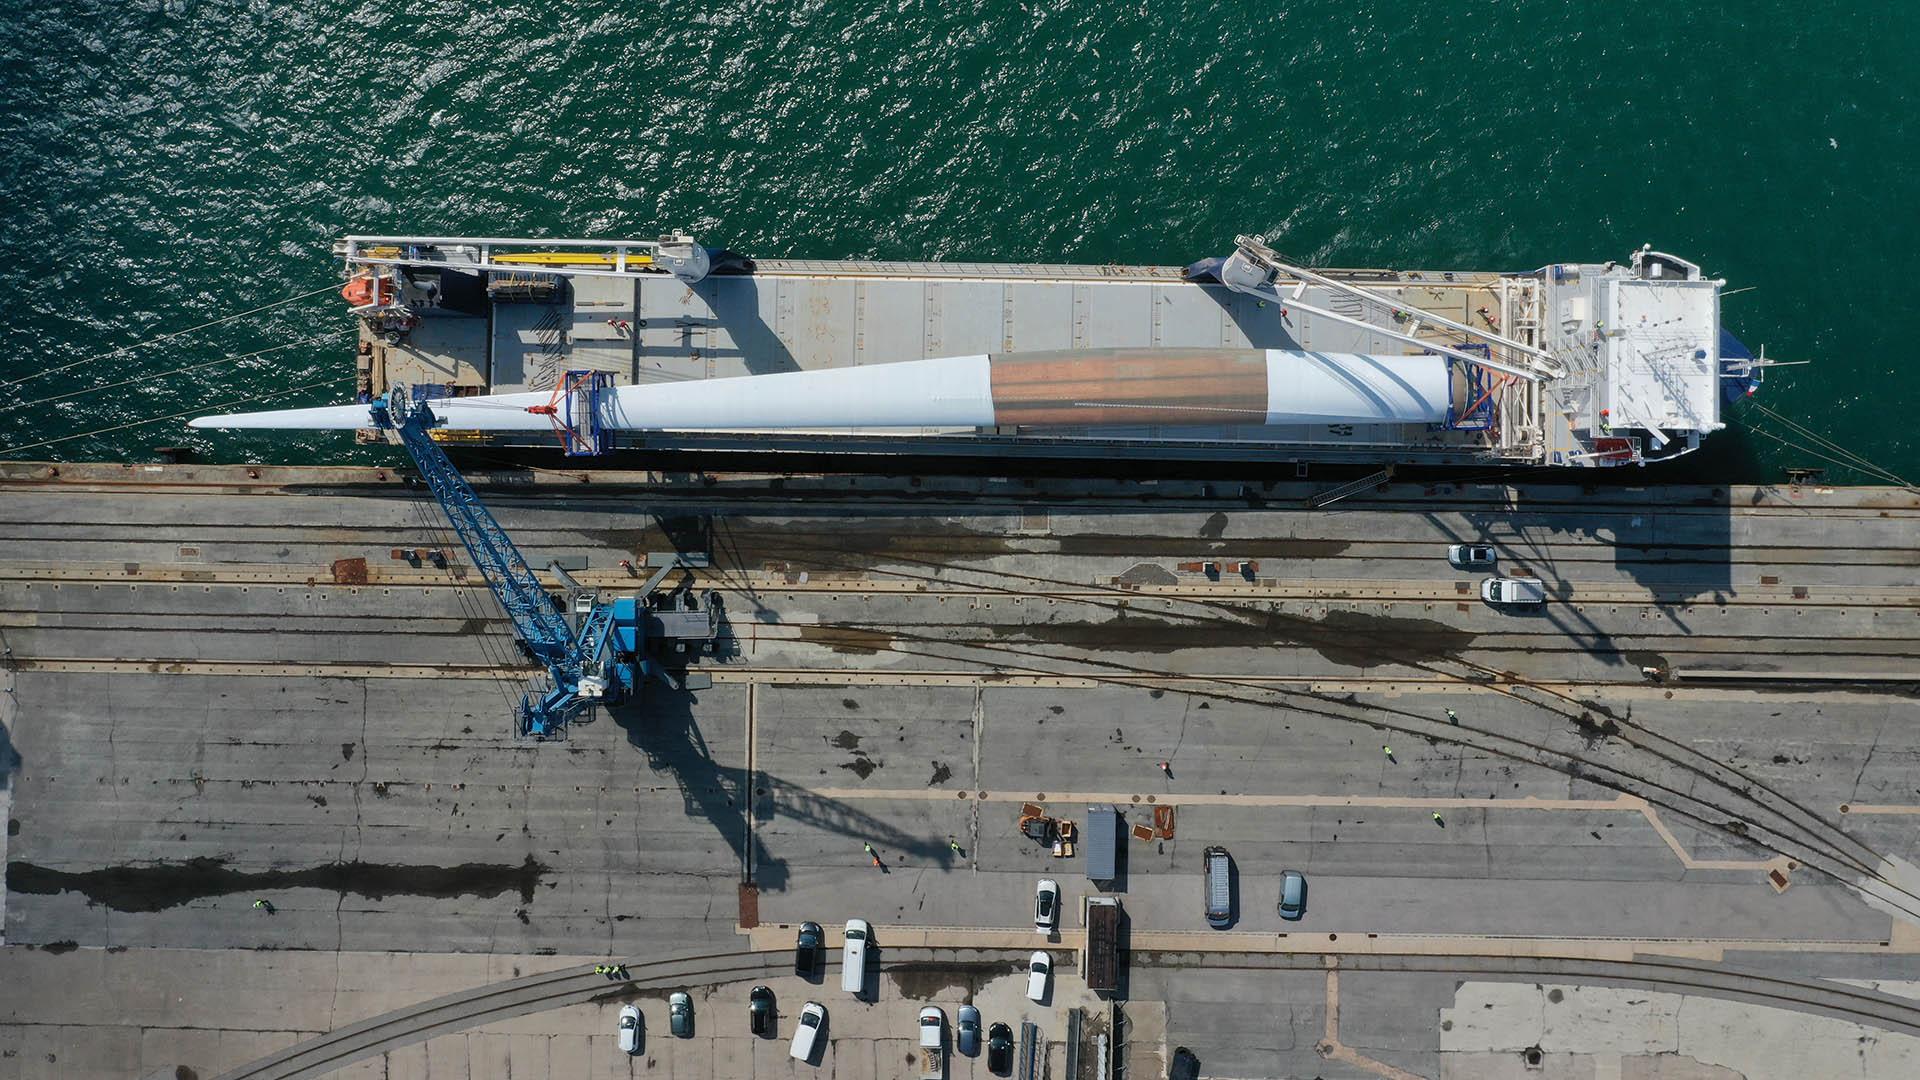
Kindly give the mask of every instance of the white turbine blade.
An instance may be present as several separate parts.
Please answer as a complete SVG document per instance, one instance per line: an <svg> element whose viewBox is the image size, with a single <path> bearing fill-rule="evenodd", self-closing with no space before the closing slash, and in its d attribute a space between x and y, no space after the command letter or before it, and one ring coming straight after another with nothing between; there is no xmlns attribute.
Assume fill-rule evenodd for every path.
<svg viewBox="0 0 1920 1080"><path fill-rule="evenodd" d="M841 428L993 425L994 414L988 356L970 355L842 368L620 386L602 392L607 402L603 415L607 426L618 430Z"/></svg>
<svg viewBox="0 0 1920 1080"><path fill-rule="evenodd" d="M350 430L375 427L368 404L349 405L270 411L199 417L190 420L189 427L199 429L273 429Z"/></svg>

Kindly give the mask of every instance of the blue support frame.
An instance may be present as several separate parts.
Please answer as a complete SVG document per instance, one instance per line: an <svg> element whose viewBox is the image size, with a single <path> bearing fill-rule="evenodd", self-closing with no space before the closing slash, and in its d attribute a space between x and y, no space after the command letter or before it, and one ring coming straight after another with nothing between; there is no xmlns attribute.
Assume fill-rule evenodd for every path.
<svg viewBox="0 0 1920 1080"><path fill-rule="evenodd" d="M1488 391L1487 369L1475 364L1459 364L1465 368L1466 403L1450 403L1444 427L1450 430L1487 430L1493 426L1494 403ZM1468 343L1458 347L1463 351L1490 356L1490 347L1484 343ZM1449 361L1450 365L1461 362Z"/></svg>
<svg viewBox="0 0 1920 1080"><path fill-rule="evenodd" d="M559 390L560 402L558 418L563 454L568 457L602 456L610 447L610 435L600 422L600 412L603 392L612 385L612 376L605 372L589 370L570 370L565 372ZM584 398L584 415L575 415L576 399Z"/></svg>
<svg viewBox="0 0 1920 1080"><path fill-rule="evenodd" d="M576 632L514 543L429 433L437 421L428 404L429 394L409 397L403 388L396 388L390 398L373 404L376 421L394 429L511 622L517 638L550 676L524 693L519 710L519 734L542 740L562 736L568 723L593 704L594 696L582 696L581 679L594 678L606 681L612 699L633 687L632 663L607 654L616 621L615 603L595 603Z"/></svg>

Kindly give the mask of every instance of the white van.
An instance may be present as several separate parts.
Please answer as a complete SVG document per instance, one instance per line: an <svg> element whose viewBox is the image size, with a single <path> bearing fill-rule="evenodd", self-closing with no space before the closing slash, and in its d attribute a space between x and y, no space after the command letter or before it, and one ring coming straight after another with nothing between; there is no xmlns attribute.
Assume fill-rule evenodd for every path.
<svg viewBox="0 0 1920 1080"><path fill-rule="evenodd" d="M1515 605L1537 605L1546 603L1546 594L1544 586L1540 579L1525 577L1489 577L1482 582L1481 593L1483 600L1489 604L1498 606Z"/></svg>
<svg viewBox="0 0 1920 1080"><path fill-rule="evenodd" d="M842 981L842 989L858 997L863 991L867 947L871 934L871 927L865 920L851 919L846 924L844 932Z"/></svg>
<svg viewBox="0 0 1920 1080"><path fill-rule="evenodd" d="M813 1001L807 1001L799 1014L797 1026L790 1045L790 1058L804 1062L810 1062L817 1045L821 1028L826 1020L826 1011L822 1005Z"/></svg>

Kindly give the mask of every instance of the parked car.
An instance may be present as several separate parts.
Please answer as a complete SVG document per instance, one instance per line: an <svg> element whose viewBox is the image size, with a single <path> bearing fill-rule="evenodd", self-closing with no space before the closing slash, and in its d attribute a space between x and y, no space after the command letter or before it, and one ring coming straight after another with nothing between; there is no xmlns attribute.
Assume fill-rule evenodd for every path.
<svg viewBox="0 0 1920 1080"><path fill-rule="evenodd" d="M819 1002L809 1001L802 1006L790 1047L790 1058L810 1063L818 1044L821 1031L827 1019L827 1012Z"/></svg>
<svg viewBox="0 0 1920 1080"><path fill-rule="evenodd" d="M1059 924L1060 890L1057 880L1044 878L1038 881L1035 900L1035 929L1043 933L1051 933Z"/></svg>
<svg viewBox="0 0 1920 1080"><path fill-rule="evenodd" d="M920 1011L918 1022L918 1074L921 1080L943 1080L946 1074L945 1031L945 1014L939 1007L928 1005Z"/></svg>
<svg viewBox="0 0 1920 1080"><path fill-rule="evenodd" d="M775 1032L774 1014L775 996L772 990L763 984L752 988L749 995L749 1011L750 1029L753 1035L770 1038Z"/></svg>
<svg viewBox="0 0 1920 1080"><path fill-rule="evenodd" d="M1036 1002L1042 1002L1046 995L1048 979L1051 971L1051 959L1046 951L1035 951L1030 958L1027 997Z"/></svg>
<svg viewBox="0 0 1920 1080"><path fill-rule="evenodd" d="M864 990L866 957L871 928L867 921L855 918L848 921L844 929L842 985L843 990L858 997Z"/></svg>
<svg viewBox="0 0 1920 1080"><path fill-rule="evenodd" d="M670 995L668 1003L671 1034L676 1037L689 1038L693 1033L693 1009L690 995L683 991L676 991Z"/></svg>
<svg viewBox="0 0 1920 1080"><path fill-rule="evenodd" d="M636 1006L629 1004L621 1008L618 1015L618 1046L621 1051L630 1055L639 1054L641 1045L641 1012Z"/></svg>
<svg viewBox="0 0 1920 1080"><path fill-rule="evenodd" d="M818 977L825 938L823 928L816 922L808 921L801 924L797 936L795 952L795 974L810 981Z"/></svg>
<svg viewBox="0 0 1920 1080"><path fill-rule="evenodd" d="M1205 920L1214 929L1227 929L1234 922L1233 900L1233 873L1231 856L1225 848L1215 845L1203 850L1203 894Z"/></svg>
<svg viewBox="0 0 1920 1080"><path fill-rule="evenodd" d="M1012 1031L1009 1025L1003 1022L997 1022L989 1028L987 1050L987 1065L990 1072L997 1075L1007 1075L1011 1072L1014 1044Z"/></svg>
<svg viewBox="0 0 1920 1080"><path fill-rule="evenodd" d="M956 1032L956 1046L959 1052L968 1056L978 1055L981 1032L981 1016L978 1009L971 1005L961 1005L957 1011Z"/></svg>
<svg viewBox="0 0 1920 1080"><path fill-rule="evenodd" d="M1482 582L1481 593L1483 600L1492 605L1537 605L1546 603L1545 587L1539 579L1527 577L1489 577Z"/></svg>
<svg viewBox="0 0 1920 1080"><path fill-rule="evenodd" d="M1448 561L1455 569L1468 570L1491 568L1497 562L1497 552L1491 544L1454 544L1448 548Z"/></svg>
<svg viewBox="0 0 1920 1080"><path fill-rule="evenodd" d="M1297 871L1289 869L1283 870L1277 908L1279 916L1288 921L1296 921L1303 917L1306 903L1307 884L1304 875Z"/></svg>

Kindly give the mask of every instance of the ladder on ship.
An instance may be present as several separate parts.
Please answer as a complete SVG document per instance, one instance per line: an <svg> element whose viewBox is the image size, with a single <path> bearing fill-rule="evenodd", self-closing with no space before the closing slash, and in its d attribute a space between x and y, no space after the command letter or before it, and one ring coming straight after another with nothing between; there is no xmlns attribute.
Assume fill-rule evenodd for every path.
<svg viewBox="0 0 1920 1080"><path fill-rule="evenodd" d="M1320 509L1354 495L1377 488L1390 481L1394 473L1394 468L1390 465L1381 470L1337 487L1310 496L1307 502L1310 509Z"/></svg>

